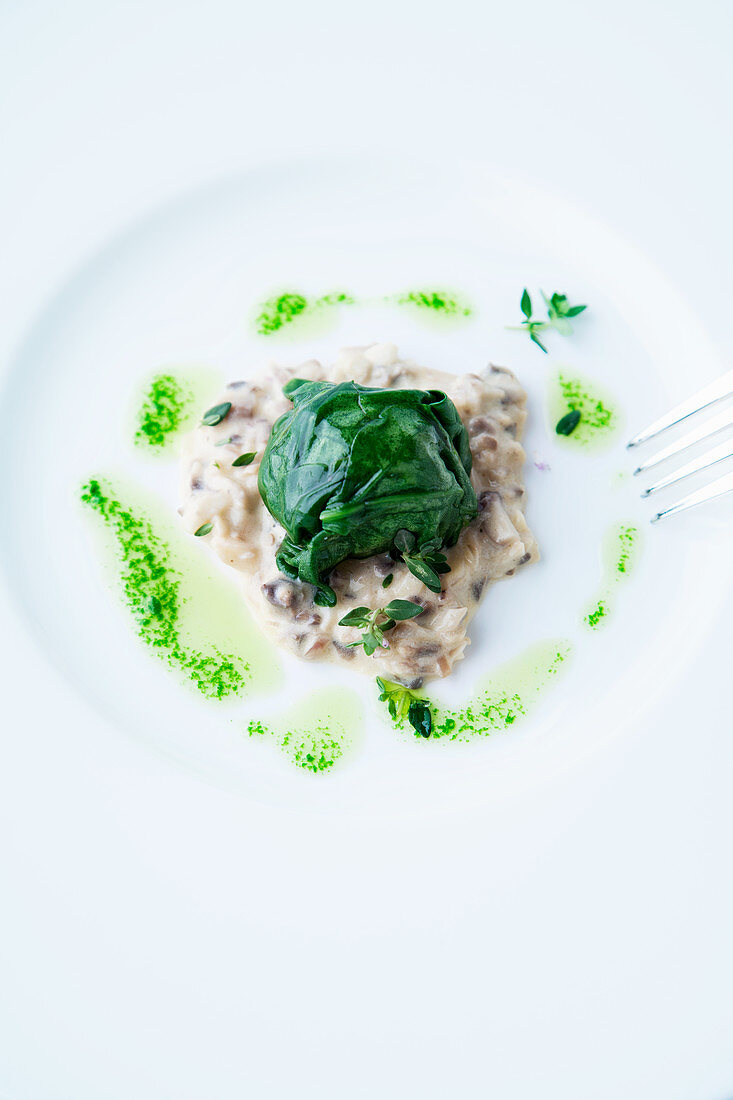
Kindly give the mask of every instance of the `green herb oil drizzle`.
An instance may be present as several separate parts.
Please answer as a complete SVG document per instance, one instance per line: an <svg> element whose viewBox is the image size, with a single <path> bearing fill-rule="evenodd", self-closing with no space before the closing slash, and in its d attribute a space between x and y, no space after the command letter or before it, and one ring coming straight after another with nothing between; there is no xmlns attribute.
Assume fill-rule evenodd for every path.
<svg viewBox="0 0 733 1100"><path fill-rule="evenodd" d="M274 719L256 719L249 722L246 731L250 737L269 738L294 766L317 774L330 771L353 751L360 737L361 729L361 705L357 694L345 689L323 689L289 709L286 713Z"/></svg>
<svg viewBox="0 0 733 1100"><path fill-rule="evenodd" d="M456 318L469 317L472 311L466 300L460 296L451 292L432 290L419 290L404 293L388 299L398 305L414 307L419 310L441 316L445 318Z"/></svg>
<svg viewBox="0 0 733 1100"><path fill-rule="evenodd" d="M174 555L170 543L158 533L142 510L122 503L111 487L97 479L90 479L81 489L81 501L101 519L113 543L122 599L134 618L137 635L167 665L183 675L206 699L215 700L241 695L252 680L254 673L267 674L267 657L257 658L257 650L251 645L245 657L212 644L202 647L193 644L193 626L198 608L191 604L203 603L209 612L217 608L217 595L214 583L199 599L190 600L183 590L183 573L173 562Z"/></svg>
<svg viewBox="0 0 733 1100"><path fill-rule="evenodd" d="M638 552L639 529L634 526L622 524L612 528L605 540L603 550L603 590L595 605L584 617L585 624L590 628L595 630L607 621L612 610L614 590L618 583L631 573L636 561Z"/></svg>
<svg viewBox="0 0 733 1100"><path fill-rule="evenodd" d="M564 641L549 641L536 644L520 656L504 665L481 683L475 696L462 708L453 708L431 701L432 719L431 739L445 739L455 741L467 741L512 727L529 713L543 692L552 685L571 651L570 643ZM409 729L403 718L394 722L397 728ZM409 730L419 737L419 731Z"/></svg>
<svg viewBox="0 0 733 1100"><path fill-rule="evenodd" d="M334 320L336 309L344 306L363 305L385 302L395 306L412 308L420 313L449 320L459 320L470 316L472 312L470 305L461 295L443 290L425 289L404 292L375 299L367 298L358 299L353 295L344 291L331 292L318 297L309 297L300 291L290 290L273 296L260 303L254 319L254 328L259 335L270 336L298 327L302 335L302 329L310 322L318 325L327 320L327 314Z"/></svg>
<svg viewBox="0 0 733 1100"><path fill-rule="evenodd" d="M129 427L134 445L140 450L155 458L168 458L173 456L174 446L182 433L195 425L197 412L205 400L207 394L220 385L221 379L217 371L203 367L184 367L175 371L170 369L154 374L143 384L134 409L132 422Z"/></svg>
<svg viewBox="0 0 733 1100"><path fill-rule="evenodd" d="M159 451L169 442L170 437L178 433L189 418L194 402L194 393L191 389L171 374L158 374L151 381L139 411L135 441L137 445Z"/></svg>
<svg viewBox="0 0 733 1100"><path fill-rule="evenodd" d="M572 376L560 372L552 384L548 412L553 435L556 435L556 425L575 411L581 415L576 427L567 435L557 433L558 440L571 447L603 445L614 436L619 426L620 417L613 407L609 395L594 382L587 381L577 376Z"/></svg>
<svg viewBox="0 0 733 1100"><path fill-rule="evenodd" d="M344 292L332 292L316 298L309 298L300 292L288 291L272 297L262 303L255 318L255 327L258 334L264 336L270 336L280 332L285 328L292 326L295 321L301 322L322 320L330 308L355 304L355 298Z"/></svg>

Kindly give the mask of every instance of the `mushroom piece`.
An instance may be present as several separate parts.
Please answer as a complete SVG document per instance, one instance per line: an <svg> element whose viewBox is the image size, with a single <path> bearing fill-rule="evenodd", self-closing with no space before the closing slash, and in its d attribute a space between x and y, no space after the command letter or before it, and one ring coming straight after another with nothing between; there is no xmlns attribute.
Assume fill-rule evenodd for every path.
<svg viewBox="0 0 733 1100"><path fill-rule="evenodd" d="M490 539L496 546L506 546L518 537L516 529L504 507L502 499L498 492L492 492L487 495L485 515L486 519L486 529Z"/></svg>

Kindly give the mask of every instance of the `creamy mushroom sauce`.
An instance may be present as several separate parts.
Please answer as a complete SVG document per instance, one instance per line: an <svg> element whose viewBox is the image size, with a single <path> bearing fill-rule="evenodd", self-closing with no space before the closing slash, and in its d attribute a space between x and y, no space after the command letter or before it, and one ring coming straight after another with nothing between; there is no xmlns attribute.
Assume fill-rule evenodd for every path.
<svg viewBox="0 0 733 1100"><path fill-rule="evenodd" d="M448 675L469 644L467 628L488 586L540 556L524 515L525 493L522 474L525 455L520 442L526 417L526 394L510 371L491 365L484 374L450 375L400 359L394 344L342 349L330 370L313 359L293 369L272 363L255 379L230 383L219 400L233 404L228 414L217 426L198 428L185 440L182 463L182 520L190 534L211 521L213 529L202 541L241 576L243 595L269 637L301 658L336 661L356 670L416 687L426 679ZM443 575L441 594L433 594L402 565L386 555L343 562L332 572L330 582L339 600L333 609L314 605L312 586L289 579L278 572L274 558L284 532L262 504L257 485L259 462L275 420L291 407L281 387L293 377L339 382L351 379L365 386L443 390L453 401L468 431L473 461L471 479L478 498L479 514L463 531L456 545L446 551L451 571ZM339 619L356 606L381 607L396 598L416 601L426 609L418 618L397 624L388 634L389 646L370 656L346 644L360 639L360 630L338 626ZM232 461L245 452L257 452L249 466L232 467ZM395 578L386 590L382 583L390 572Z"/></svg>

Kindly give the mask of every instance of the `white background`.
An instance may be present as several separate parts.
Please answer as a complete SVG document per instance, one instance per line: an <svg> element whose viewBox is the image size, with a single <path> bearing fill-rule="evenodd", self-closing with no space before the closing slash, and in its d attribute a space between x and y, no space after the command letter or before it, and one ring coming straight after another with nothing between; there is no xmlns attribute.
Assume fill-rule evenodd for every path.
<svg viewBox="0 0 733 1100"><path fill-rule="evenodd" d="M38 659L24 635L3 636L3 712L25 718L4 724L0 787L2 898L0 909L0 1089L12 1100L59 1098L399 1097L698 1098L725 1100L733 1096L733 897L730 874L732 731L729 704L731 601L712 642L634 734L606 744L573 772L465 835L459 850L443 822L395 833L386 865L371 829L355 827L347 862L327 820L300 823L200 784L100 725L53 672L44 670L41 699L29 688L27 671ZM4 366L38 307L95 246L156 203L200 183L264 160L336 149L469 156L535 180L599 214L656 259L733 360L729 273L733 244L731 140L733 7L717 2L521 3L212 3L6 2L0 6L0 350ZM252 917L283 933L253 943ZM459 946L466 940L479 945L468 963Z"/></svg>

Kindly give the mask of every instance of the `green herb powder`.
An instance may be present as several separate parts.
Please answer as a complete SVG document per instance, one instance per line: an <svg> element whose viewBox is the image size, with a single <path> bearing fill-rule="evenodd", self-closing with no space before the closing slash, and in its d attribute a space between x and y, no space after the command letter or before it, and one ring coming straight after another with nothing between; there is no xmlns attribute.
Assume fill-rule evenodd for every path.
<svg viewBox="0 0 733 1100"><path fill-rule="evenodd" d="M569 643L562 641L550 641L533 645L522 655L504 665L484 681L475 696L466 706L455 708L431 701L432 727L430 739L445 739L455 741L466 741L511 727L528 713L542 693L551 685L571 651ZM393 724L400 729L407 728L405 715L393 714ZM408 693L412 698L423 699L422 694ZM415 736L422 737L419 729L413 729Z"/></svg>
<svg viewBox="0 0 733 1100"><path fill-rule="evenodd" d="M596 628L604 617L605 618L608 613L608 607L606 602L600 599L596 608L586 616L586 621L591 628Z"/></svg>
<svg viewBox="0 0 733 1100"><path fill-rule="evenodd" d="M433 726L433 737L454 740L467 740L511 727L528 713L539 694L551 684L571 651L567 643L542 643L533 647L523 656L508 664L485 682L484 686L465 707L456 710L437 706Z"/></svg>
<svg viewBox="0 0 733 1100"><path fill-rule="evenodd" d="M344 689L324 689L303 700L284 714L273 718L251 720L246 728L249 737L269 738L295 767L318 774L330 771L353 749L361 733L361 704L355 693Z"/></svg>
<svg viewBox="0 0 733 1100"><path fill-rule="evenodd" d="M548 413L554 433L571 447L601 445L612 438L619 425L620 419L608 395L596 383L561 373L553 380L548 407ZM577 423L569 433L557 432L557 425L566 422L573 413L580 414Z"/></svg>
<svg viewBox="0 0 733 1100"><path fill-rule="evenodd" d="M635 564L638 547L639 530L634 526L622 524L613 527L604 540L602 557L603 561L602 592L595 607L584 616L584 623L593 630L597 629L607 621L611 612L615 587L623 579L629 575Z"/></svg>
<svg viewBox="0 0 733 1100"><path fill-rule="evenodd" d="M473 312L466 302L456 295L441 291L429 290L407 292L394 298L395 304L413 306L421 310L427 311L447 317L468 317Z"/></svg>
<svg viewBox="0 0 733 1100"><path fill-rule="evenodd" d="M162 449L172 436L180 430L188 418L194 399L193 392L171 374L161 374L154 377L144 398L139 412L138 425L135 435L136 444L156 450Z"/></svg>
<svg viewBox="0 0 733 1100"><path fill-rule="evenodd" d="M182 636L181 622L182 598L180 588L180 574L170 565L171 549L155 532L147 519L124 505L95 478L82 486L81 501L98 515L114 539L116 554L120 567L120 580L123 599L134 618L139 638L171 667L183 673L205 698L218 700L240 693L249 678L249 665L233 654L224 654L213 646L209 654L188 646Z"/></svg>
<svg viewBox="0 0 733 1100"><path fill-rule="evenodd" d="M367 298L359 299L346 291L337 291L310 298L300 291L291 290L273 296L262 302L254 320L255 330L259 335L270 336L281 332L296 322L304 322L324 317L328 310L347 305L363 305L386 302L393 305L417 308L420 312L449 319L458 319L470 316L473 310L461 296L452 292L429 289L410 291L375 299Z"/></svg>

